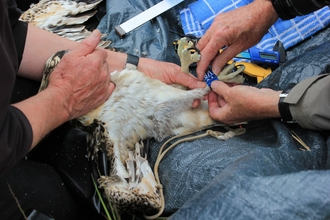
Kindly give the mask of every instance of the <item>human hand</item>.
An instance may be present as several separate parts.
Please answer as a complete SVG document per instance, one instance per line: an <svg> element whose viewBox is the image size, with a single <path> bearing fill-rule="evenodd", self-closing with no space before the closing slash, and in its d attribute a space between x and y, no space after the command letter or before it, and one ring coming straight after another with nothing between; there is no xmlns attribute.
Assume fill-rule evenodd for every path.
<svg viewBox="0 0 330 220"><path fill-rule="evenodd" d="M247 49L259 42L260 40L272 24L276 21L278 17L272 5L270 0L256 0L250 4L228 12L220 14L215 18L212 24L203 37L198 42L197 47L201 52L201 59L198 63L196 71L197 70L198 79L203 79L206 70L212 61L212 71L218 75L225 64L243 50ZM219 50L226 46L227 48L220 53Z"/></svg>
<svg viewBox="0 0 330 220"><path fill-rule="evenodd" d="M77 45L78 46L62 57L61 61L50 76L48 89L56 89L60 93L55 93L63 97L63 106L68 114L68 120L81 116L85 114L105 102L115 88L114 84L110 82L110 75L107 62L106 63L107 52L102 49L96 48L101 36L99 30L94 30L90 37L89 37Z"/></svg>
<svg viewBox="0 0 330 220"><path fill-rule="evenodd" d="M181 67L173 63L157 61L151 59L141 58L139 64L138 69L146 75L152 78L157 79L167 84L179 84L184 86L190 89L200 88L204 88L207 84L205 82L197 80L193 75L182 72ZM194 108L199 106L201 100L196 100L192 103L192 107Z"/></svg>
<svg viewBox="0 0 330 220"><path fill-rule="evenodd" d="M138 69L146 75L152 78L157 79L167 84L179 84L189 88L190 89L199 88L203 88L206 86L205 82L198 80L197 79L197 78L190 74L188 74L182 71L180 66L177 65L173 63L167 62L163 62L145 58L140 58Z"/></svg>
<svg viewBox="0 0 330 220"><path fill-rule="evenodd" d="M280 91L276 91L269 89L259 89L254 87L248 86L239 85L231 87L224 83L220 81L213 81L211 85L212 90L209 94L208 100L209 108L209 115L214 119L222 122L228 124L238 123L251 120L256 120L268 118L276 118L281 116L278 109L278 104Z"/></svg>

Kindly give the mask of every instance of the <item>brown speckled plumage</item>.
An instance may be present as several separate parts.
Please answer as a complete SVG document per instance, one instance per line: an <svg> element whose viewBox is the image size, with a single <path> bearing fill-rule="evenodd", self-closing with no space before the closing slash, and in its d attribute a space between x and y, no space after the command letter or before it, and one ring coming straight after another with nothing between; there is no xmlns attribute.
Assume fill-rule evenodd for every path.
<svg viewBox="0 0 330 220"><path fill-rule="evenodd" d="M77 119L82 129L86 131L90 158L97 161L99 151L105 152L110 163L109 173L100 177L98 181L100 187L104 190L105 198L109 199L112 204L120 210L126 209L143 211L158 210L161 206L159 191L153 172L146 157L142 140L153 138L160 141L169 136L192 132L213 124L213 120L209 117L207 109L199 108L191 108L192 102L196 99L202 99L204 95L208 93L209 88L189 90L182 90L166 84L158 80L149 78L138 70L126 70L111 72L111 79L116 84L116 88L108 100L102 105L85 115ZM42 85L47 81L49 75L54 67L65 53L59 52L49 59L47 63Z"/></svg>
<svg viewBox="0 0 330 220"><path fill-rule="evenodd" d="M20 20L30 23L38 27L74 41L78 42L88 37L92 33L86 29L84 23L89 19L96 14L97 10L97 6L103 1L101 0L82 1L76 0L41 0L36 4L32 4L28 10L21 15ZM99 46L103 48L107 48L110 44L112 42L107 40L99 42Z"/></svg>

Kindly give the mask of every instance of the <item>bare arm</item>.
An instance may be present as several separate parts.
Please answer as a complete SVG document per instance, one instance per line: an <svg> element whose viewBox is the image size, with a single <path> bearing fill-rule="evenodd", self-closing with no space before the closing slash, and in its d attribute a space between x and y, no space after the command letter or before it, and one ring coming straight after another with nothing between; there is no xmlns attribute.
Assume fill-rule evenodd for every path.
<svg viewBox="0 0 330 220"><path fill-rule="evenodd" d="M33 139L32 148L49 132L66 121L82 115L93 109L103 103L109 96L114 88L110 83L109 69L106 61L107 55L107 51L95 48L100 40L100 34L97 30L87 39L80 43L71 42L60 37L32 27L28 32L27 42L21 66L19 71L20 75L35 79L41 78L41 74L46 60L52 53L61 49L72 49L70 53L66 54L58 66L50 76L48 88L34 96L21 102L14 104L14 106L21 110L28 119L31 125L33 133ZM35 35L38 33L44 34L42 38ZM38 45L38 47L30 47L30 45ZM59 40L59 42L54 41Z"/></svg>
<svg viewBox="0 0 330 220"><path fill-rule="evenodd" d="M23 59L20 66L19 73L21 76L36 80L41 80L43 68L47 59L57 51L67 49L72 49L77 47L78 43L58 36L29 24L28 33L27 35L26 46L24 50ZM175 64L171 63L158 61L145 58L140 58L138 69L139 70L152 78L155 78L161 80L166 83L178 83L190 88L205 87L204 83L198 81L193 77L182 72L181 67ZM123 69L126 63L127 54L123 53L115 52L107 50L107 61L109 68L109 72Z"/></svg>
<svg viewBox="0 0 330 220"><path fill-rule="evenodd" d="M67 49L72 51L65 55L61 62L51 75L49 87L45 90L35 96L14 105L22 111L27 117L33 129L33 141L32 148L49 132L66 121L80 116L100 105L107 99L114 89L114 85L110 81L109 73L115 70L122 70L125 66L127 54L101 49L95 49L100 39L100 34L90 38L81 43L74 42L51 33L33 26L29 24L26 42L24 50L23 57L19 70L19 75L30 79L39 80L42 78L42 74L46 60L57 51ZM177 65L144 58L141 58L139 64L139 70L145 73L149 76L163 81L167 83L179 83L189 87L189 88L204 87L204 83L199 81L192 76L183 73Z"/></svg>
<svg viewBox="0 0 330 220"><path fill-rule="evenodd" d="M78 43L69 40L49 32L36 27L28 23L28 29L26 41L24 50L23 57L18 73L20 76L35 80L40 81L42 77L42 73L47 59L52 55L58 51L68 49L72 49L77 47Z"/></svg>
<svg viewBox="0 0 330 220"><path fill-rule="evenodd" d="M269 89L259 89L254 87L241 85L230 87L224 83L219 81L213 81L211 85L213 91L209 95L208 101L209 105L209 113L212 118L220 121L227 124L238 123L251 120L256 120L268 118L281 118L278 107L279 97L280 91L276 91Z"/></svg>

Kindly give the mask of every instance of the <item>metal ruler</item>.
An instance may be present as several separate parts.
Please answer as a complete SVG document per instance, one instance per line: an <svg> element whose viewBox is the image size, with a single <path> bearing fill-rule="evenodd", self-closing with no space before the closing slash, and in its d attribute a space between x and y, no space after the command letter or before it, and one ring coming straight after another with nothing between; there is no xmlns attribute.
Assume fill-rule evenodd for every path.
<svg viewBox="0 0 330 220"><path fill-rule="evenodd" d="M129 32L134 29L138 27L157 16L171 8L184 1L185 0L164 0L146 10L132 18L125 22L115 27L115 30L117 34L121 37L122 37Z"/></svg>

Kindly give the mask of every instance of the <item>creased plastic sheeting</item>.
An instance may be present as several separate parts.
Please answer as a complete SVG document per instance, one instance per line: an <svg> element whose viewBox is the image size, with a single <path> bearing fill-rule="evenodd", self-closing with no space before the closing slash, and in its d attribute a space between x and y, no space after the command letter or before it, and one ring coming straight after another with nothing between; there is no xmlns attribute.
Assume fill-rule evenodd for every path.
<svg viewBox="0 0 330 220"><path fill-rule="evenodd" d="M117 35L114 29L117 26L130 19L161 1L158 0L143 0L139 1L133 0L107 0L106 5L106 10L107 14L102 18L97 28L104 34L108 36L105 38L112 41L110 46L120 51L142 57L146 57L164 61L173 62L179 64L179 60L174 50L173 41L179 39L178 35L172 34L170 31L182 33L182 30L179 25L178 10L182 7L186 6L190 1L186 1L165 12L162 14L131 31L122 39Z"/></svg>
<svg viewBox="0 0 330 220"><path fill-rule="evenodd" d="M185 219L330 219L330 192L329 188L330 174L327 165L328 152L326 139L319 132L302 129L299 125L292 125L283 123L279 120L263 120L248 123L246 134L224 141L217 140L211 137L181 144L172 149L162 161L159 168L160 178L164 188L166 206L165 211L168 215L173 214L170 219L180 220ZM321 32L321 38L317 36L293 51L288 52L288 61L277 69L267 78L260 83L257 87L268 87L279 90L292 82L299 82L308 77L329 72L330 50L330 41ZM295 131L302 140L310 147L312 151L302 151L298 149L302 147L291 135L290 130ZM151 154L153 163L161 143L154 143Z"/></svg>
<svg viewBox="0 0 330 220"><path fill-rule="evenodd" d="M320 133L315 131L304 130L297 125L288 125L276 120L263 120L247 123L247 134L224 141L217 140L212 137L208 137L180 144L168 152L159 167L160 178L164 188L165 200L165 214L172 215L170 219L180 220L187 219L330 219L330 192L329 188L330 178L330 172L327 168L328 155L327 142L330 147L330 140L326 141ZM178 21L178 9L184 7L192 1L187 1L147 23L129 33L124 39L119 39L113 28L160 1L154 0L135 1L131 0L107 0L107 13L101 21L98 28L101 32L107 34L107 39L113 40L111 46L121 51L155 59L173 62L179 62L173 50L173 36L168 30L181 31ZM275 89L281 89L291 82L299 82L308 77L330 71L328 64L330 60L329 44L322 44L330 40L330 30L326 29L316 36L288 51L288 61L258 85L260 87L269 87ZM295 131L304 142L311 147L311 151L302 151L298 149L302 146L291 136L290 129ZM162 143L153 143L150 148L151 164L155 162L158 151Z"/></svg>
<svg viewBox="0 0 330 220"><path fill-rule="evenodd" d="M292 129L313 149L309 151L302 151L298 149L300 145L292 138L288 127L277 120L267 120L258 122L250 122L247 127L247 134L224 141L217 140L211 137L201 139L188 143L180 144L168 153L159 166L161 181L164 187L166 210L167 214L171 214L183 205L179 211L173 215L173 219L221 219L235 219L248 216L258 219L266 216L259 215L264 211L268 215L275 209L274 204L269 205L270 199L279 206L285 206L285 202L293 198L296 202L302 199L296 194L291 194L292 190L284 186L286 182L292 182L291 188L304 189L305 184L297 179L292 179L290 174L312 169L324 169L326 162L326 146L324 140L316 132L306 131L296 126ZM322 199L326 194L329 199L330 194L324 184L320 189L323 189L321 197L313 202L319 203L328 201ZM247 214L240 216L245 210L250 210ZM157 150L152 150L153 158ZM266 193L272 196L269 199ZM328 184L328 182L320 182L320 183ZM303 181L305 176L301 176ZM289 209L290 214L293 211Z"/></svg>

